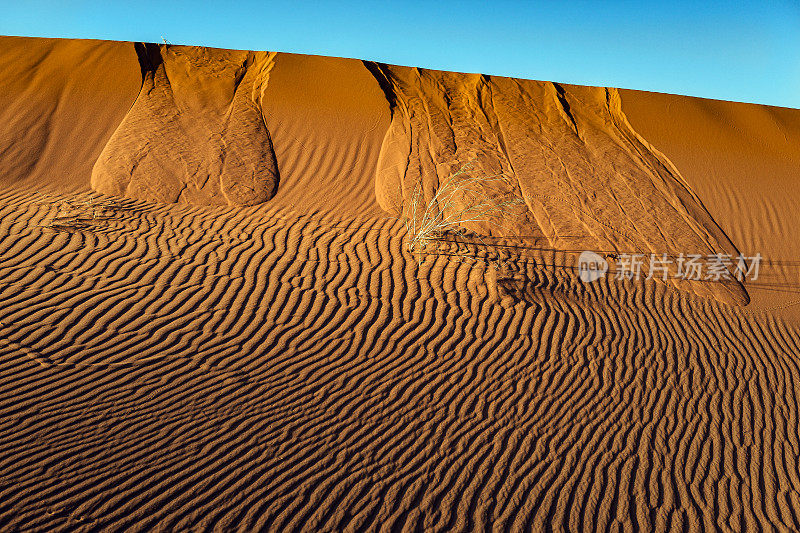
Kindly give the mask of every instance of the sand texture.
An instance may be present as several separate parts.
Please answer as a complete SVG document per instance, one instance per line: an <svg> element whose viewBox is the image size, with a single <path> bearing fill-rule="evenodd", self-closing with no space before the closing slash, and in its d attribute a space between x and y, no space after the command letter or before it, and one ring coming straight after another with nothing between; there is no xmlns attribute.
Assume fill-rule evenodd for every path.
<svg viewBox="0 0 800 533"><path fill-rule="evenodd" d="M164 202L184 201L191 204L244 206L262 203L270 199L278 186L277 164L260 104L273 64L274 54L215 50L192 47L141 45L137 47L144 83L137 99L103 150L93 169L91 183L95 190L105 193Z"/></svg>
<svg viewBox="0 0 800 533"><path fill-rule="evenodd" d="M503 221L470 223L467 227L508 236L539 236L548 246L558 249L586 249L618 252L628 250L676 255L681 252L707 254L736 251L670 162L633 131L624 115L617 89L585 88L572 91L554 83L439 72L383 66L376 67L396 110L383 144L376 177L376 195L386 211L408 212L413 193L419 186L425 203L431 200L439 185L466 163L474 162L475 173L490 176L502 175L503 180L488 182L478 194L499 197L518 196L519 204L492 214ZM700 293L710 290L727 303L746 303L750 300L741 286L697 285ZM451 210L463 209L463 204L474 199L457 197Z"/></svg>
<svg viewBox="0 0 800 533"><path fill-rule="evenodd" d="M794 220L800 193L795 181L800 155L800 111L664 95L419 69L333 58L149 44L0 38L0 414L0 529L46 531L487 531L699 531L800 530L800 288ZM610 276L584 284L573 266L580 250L619 253L763 254L759 281L620 280ZM491 208L415 241L428 209L456 223L477 201Z"/></svg>

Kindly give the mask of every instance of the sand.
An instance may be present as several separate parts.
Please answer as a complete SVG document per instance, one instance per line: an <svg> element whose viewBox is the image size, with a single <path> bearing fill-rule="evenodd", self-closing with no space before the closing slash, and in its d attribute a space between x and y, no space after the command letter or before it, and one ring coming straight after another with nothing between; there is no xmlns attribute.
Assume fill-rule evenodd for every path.
<svg viewBox="0 0 800 533"><path fill-rule="evenodd" d="M735 530L800 528L799 332L792 291L797 280L792 223L800 130L800 111L645 93L425 70L334 58L108 42L2 38L0 57L0 417L0 527L7 530L545 530ZM618 280L610 276L586 285L575 276L576 250L764 254L761 282ZM474 174L499 176L453 196L445 214L463 214L473 194L507 205L411 251L407 220L423 220L420 211L466 163Z"/></svg>
<svg viewBox="0 0 800 533"><path fill-rule="evenodd" d="M800 163L800 127L797 110L792 109L726 102L642 92L624 91L623 98L627 115L637 130L660 147L679 168L685 169L683 175L714 215L714 219L731 239L749 255L760 253L771 261L770 268L765 270L761 286L750 286L747 291L755 300L755 308L767 309L796 323L800 320L800 245L795 228L796 206L800 204L800 185L797 180Z"/></svg>

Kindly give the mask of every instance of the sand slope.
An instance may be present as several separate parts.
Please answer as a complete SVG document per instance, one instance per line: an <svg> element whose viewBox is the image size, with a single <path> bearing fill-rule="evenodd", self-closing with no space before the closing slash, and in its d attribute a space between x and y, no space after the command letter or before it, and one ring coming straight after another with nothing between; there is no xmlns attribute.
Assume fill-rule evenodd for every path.
<svg viewBox="0 0 800 533"><path fill-rule="evenodd" d="M762 286L749 286L748 291L757 307L769 309L796 322L800 320L800 248L795 225L796 211L800 201L800 110L725 102L644 92L624 91L623 102L628 116L637 130L661 148L677 166L683 169L683 175L714 215L715 220L741 249L749 255L761 253L767 260Z"/></svg>
<svg viewBox="0 0 800 533"><path fill-rule="evenodd" d="M465 225L482 233L516 237L543 237L546 245L555 248L667 254L672 257L682 254L738 253L720 229L671 163L632 130L623 112L617 90L601 88L567 88L552 83L374 65L373 69L394 105L394 117L383 144L376 175L376 195L384 210L409 215L416 190L423 191L423 204L429 203L443 183L466 163L472 163L476 175L503 176L503 180L481 184L477 196L519 197L519 205L493 214L503 219L501 223L473 222ZM696 283L692 288L700 294L712 293L726 303L748 303L746 291L736 283L725 286ZM457 197L449 209L457 212L476 199L471 196Z"/></svg>
<svg viewBox="0 0 800 533"><path fill-rule="evenodd" d="M0 530L322 530L719 530L800 530L800 331L790 315L777 316L753 284L697 287L649 281L577 281L572 246L752 251L791 245L792 202L778 197L790 186L800 131L800 112L628 92L402 68L329 58L156 46L134 44L8 38L0 56L1 95L19 118L0 130L0 354ZM419 183L428 199L465 160L503 177L485 188L487 194L521 199L493 225L471 225L487 242L467 232L420 254L409 253L406 225L393 218ZM89 108L79 94L107 90L105 104ZM71 74L115 72L104 85ZM778 256L781 275L794 273L786 255ZM769 168L765 193L754 173Z"/></svg>
<svg viewBox="0 0 800 533"><path fill-rule="evenodd" d="M85 191L94 164L110 137L134 102L141 80L136 54L131 43L116 43L75 40L52 40L9 37L0 37L0 158L0 183L49 190Z"/></svg>
<svg viewBox="0 0 800 533"><path fill-rule="evenodd" d="M374 174L382 141L390 121L389 103L365 64L356 60L278 53L262 101L263 113L271 135L281 177L280 187L269 205L301 208L307 213L335 211L352 216L376 215L385 216L375 197Z"/></svg>
<svg viewBox="0 0 800 533"><path fill-rule="evenodd" d="M136 101L107 144L94 166L92 176L92 188L104 193L167 202L185 201L194 204L227 204L237 206L255 205L270 200L278 186L278 170L269 134L261 111L260 102L272 69L274 54L216 50L192 47L138 45L137 49L144 81Z"/></svg>

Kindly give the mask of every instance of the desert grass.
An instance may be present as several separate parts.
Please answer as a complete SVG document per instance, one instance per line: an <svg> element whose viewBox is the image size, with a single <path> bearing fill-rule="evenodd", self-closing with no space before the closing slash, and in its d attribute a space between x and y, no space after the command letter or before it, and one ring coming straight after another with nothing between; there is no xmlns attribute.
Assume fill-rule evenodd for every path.
<svg viewBox="0 0 800 533"><path fill-rule="evenodd" d="M472 223L484 223L503 229L503 224L495 222L493 218L502 218L511 208L524 202L521 197L510 198L506 195L500 198L493 198L487 195L486 185L498 182L503 182L510 185L507 176L500 174L487 176L475 175L471 164L467 163L460 169L452 174L440 185L430 201L425 201L420 182L415 185L409 206L403 217L409 239L407 249L411 253L422 253L429 249L429 245L449 234L466 236L466 225ZM480 235L476 235L477 239L482 242Z"/></svg>

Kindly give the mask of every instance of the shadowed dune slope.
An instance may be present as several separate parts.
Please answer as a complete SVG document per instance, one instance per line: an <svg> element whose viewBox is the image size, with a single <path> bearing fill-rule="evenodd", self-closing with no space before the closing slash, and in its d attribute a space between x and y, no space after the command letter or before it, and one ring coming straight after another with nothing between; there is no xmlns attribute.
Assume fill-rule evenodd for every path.
<svg viewBox="0 0 800 533"><path fill-rule="evenodd" d="M509 257L512 270L497 273L482 262L451 262L443 258L420 265L405 250L400 225L381 220L339 221L268 209L224 211L106 199L105 216L68 230L47 225L57 213L56 200L6 191L0 203L0 521L4 529L239 529L348 531L383 527L400 530L470 530L481 527L545 529L735 530L800 527L800 468L798 332L766 315L748 318L733 308L693 297L663 284L577 286L563 272Z"/></svg>
<svg viewBox="0 0 800 533"><path fill-rule="evenodd" d="M141 84L141 76L133 44L116 42L0 37L0 183L46 190L79 191L88 187L92 168L108 140L134 101Z"/></svg>

